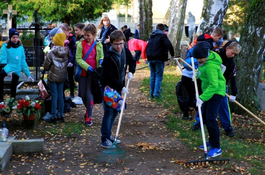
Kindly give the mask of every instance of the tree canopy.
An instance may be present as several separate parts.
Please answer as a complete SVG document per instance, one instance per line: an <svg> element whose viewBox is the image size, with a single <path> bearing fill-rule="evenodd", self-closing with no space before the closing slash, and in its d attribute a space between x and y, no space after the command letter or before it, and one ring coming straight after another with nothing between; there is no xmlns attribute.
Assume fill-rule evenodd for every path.
<svg viewBox="0 0 265 175"><path fill-rule="evenodd" d="M94 20L99 17L100 17L103 12L108 11L112 8L112 0L25 0L21 1L13 0L9 0L11 1L0 2L0 6L3 10L7 8L7 2L9 5L13 4L13 9L17 10L19 16L24 16L26 15L30 17L29 20L31 20L34 12L36 9L44 21L59 21L66 22L71 25L72 25L78 22L83 22L87 21ZM0 11L0 15L4 12Z"/></svg>

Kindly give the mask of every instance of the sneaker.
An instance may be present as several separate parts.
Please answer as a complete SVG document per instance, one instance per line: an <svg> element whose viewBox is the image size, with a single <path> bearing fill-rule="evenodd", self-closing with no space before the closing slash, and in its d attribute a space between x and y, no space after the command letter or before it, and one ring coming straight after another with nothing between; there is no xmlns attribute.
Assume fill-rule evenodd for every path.
<svg viewBox="0 0 265 175"><path fill-rule="evenodd" d="M230 136L228 137L233 137L234 135L234 131L232 127L229 127L229 128L225 130L225 135Z"/></svg>
<svg viewBox="0 0 265 175"><path fill-rule="evenodd" d="M112 144L112 142L110 140L106 139L107 140L101 143L101 147L105 148L109 148Z"/></svg>
<svg viewBox="0 0 265 175"><path fill-rule="evenodd" d="M115 137L114 139L111 135L110 137L110 141L113 143L115 141ZM121 140L117 139L116 142L117 144L121 143Z"/></svg>
<svg viewBox="0 0 265 175"><path fill-rule="evenodd" d="M222 152L221 148L211 148L208 153L207 153L209 157L216 157L222 154Z"/></svg>
<svg viewBox="0 0 265 175"><path fill-rule="evenodd" d="M64 122L64 117L59 117L58 116L57 121L62 122Z"/></svg>
<svg viewBox="0 0 265 175"><path fill-rule="evenodd" d="M211 147L211 144L208 142L206 142L207 149ZM204 150L204 146L202 144L201 146L200 144L199 149Z"/></svg>
<svg viewBox="0 0 265 175"><path fill-rule="evenodd" d="M196 123L198 124L194 124L192 127L192 130L195 130L193 131L198 130L200 129L200 123Z"/></svg>
<svg viewBox="0 0 265 175"><path fill-rule="evenodd" d="M192 117L188 116L182 116L181 118L182 120L186 120L191 121L192 119Z"/></svg>
<svg viewBox="0 0 265 175"><path fill-rule="evenodd" d="M85 120L85 124L89 126L92 126L93 125L93 121L92 118L88 118L88 116Z"/></svg>

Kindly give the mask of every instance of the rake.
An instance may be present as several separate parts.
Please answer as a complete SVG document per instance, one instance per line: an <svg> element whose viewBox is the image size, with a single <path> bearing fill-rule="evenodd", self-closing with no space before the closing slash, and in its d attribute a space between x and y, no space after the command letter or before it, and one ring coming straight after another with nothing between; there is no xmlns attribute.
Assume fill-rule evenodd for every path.
<svg viewBox="0 0 265 175"><path fill-rule="evenodd" d="M127 93L125 93L124 96L119 117L119 119L116 132L114 141L112 145L104 151L103 152L95 161L96 164L103 165L122 165L126 164L131 163L131 161L130 157L126 154L124 150L123 150L117 145L117 141L121 123L125 105L125 101L127 96ZM128 78L127 82L126 87L128 90L130 80Z"/></svg>
<svg viewBox="0 0 265 175"><path fill-rule="evenodd" d="M211 163L219 165L220 164L228 164L230 161L230 159L224 159L212 158L208 157L207 150L205 134L204 129L202 115L201 108L201 104L198 104L198 109L200 121L200 125L202 136L204 151L204 158L200 158L196 160L190 161L186 161L185 164L187 166L199 165L203 166L207 165ZM187 63L183 60L193 71L193 77L195 89L196 95L196 99L200 98L199 97L198 87L196 79L195 69L193 57L191 57L192 67ZM179 66L178 59L174 59L177 61L177 62Z"/></svg>

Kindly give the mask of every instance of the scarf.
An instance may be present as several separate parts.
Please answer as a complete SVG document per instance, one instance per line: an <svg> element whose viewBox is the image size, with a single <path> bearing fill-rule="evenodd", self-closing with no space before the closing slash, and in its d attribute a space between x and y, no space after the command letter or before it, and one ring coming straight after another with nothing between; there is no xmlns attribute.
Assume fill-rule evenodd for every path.
<svg viewBox="0 0 265 175"><path fill-rule="evenodd" d="M109 29L109 27L104 26L100 29L102 30L105 29L102 35L101 39L102 43L106 44L105 38L106 40L106 35Z"/></svg>
<svg viewBox="0 0 265 175"><path fill-rule="evenodd" d="M118 60L118 63L119 75L121 75L119 80L122 84L124 82L125 76L126 60L126 54L125 49L124 47L121 54L117 51L111 46L109 50L112 52L112 57L116 60Z"/></svg>
<svg viewBox="0 0 265 175"><path fill-rule="evenodd" d="M18 48L21 44L19 40L16 44L11 41L10 42L10 46L14 48Z"/></svg>

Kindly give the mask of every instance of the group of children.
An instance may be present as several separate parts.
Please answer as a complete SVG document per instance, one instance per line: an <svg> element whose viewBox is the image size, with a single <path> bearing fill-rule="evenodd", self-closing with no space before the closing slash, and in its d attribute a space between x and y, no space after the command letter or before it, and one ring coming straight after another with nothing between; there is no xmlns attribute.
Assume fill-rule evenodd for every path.
<svg viewBox="0 0 265 175"><path fill-rule="evenodd" d="M233 58L241 51L241 47L238 42L235 40L228 41L222 48L216 48L214 43L218 42L223 36L222 29L218 28L215 28L211 35L207 34L203 34L197 37L197 43L193 44L194 46L190 47L187 53L187 57L185 61L191 65L191 57L194 57L195 68L198 68L197 75L197 81L199 85L199 91L200 93L199 98L195 99L195 91L192 77L193 73L192 69L187 65L184 64L183 74L181 80L189 94L189 98L183 111L182 119L187 120L191 120L190 113L191 115L191 107L194 107L194 102L196 101L197 106L201 106L203 122L205 124L209 134L209 142L207 142L207 147L211 147L208 153L208 157L215 157L222 154L219 137L220 137L219 128L217 120L218 114L222 126L225 131L226 135L231 137L234 136L234 131L232 124L231 115L228 100L226 96L227 91L227 85L230 79L232 93L229 98L229 101L234 102L236 98L237 91L235 74L236 76L236 70ZM196 121L191 129L196 130L200 128L200 121L198 111L196 117ZM199 147L203 150L203 144Z"/></svg>

